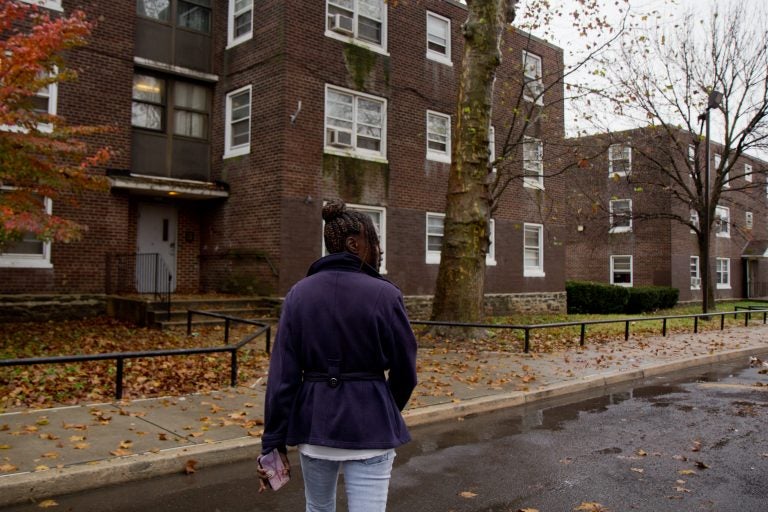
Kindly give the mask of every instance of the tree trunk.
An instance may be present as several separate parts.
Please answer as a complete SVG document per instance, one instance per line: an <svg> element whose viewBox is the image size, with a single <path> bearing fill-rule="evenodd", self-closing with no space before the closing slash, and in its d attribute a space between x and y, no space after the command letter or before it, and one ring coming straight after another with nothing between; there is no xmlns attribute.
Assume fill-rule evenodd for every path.
<svg viewBox="0 0 768 512"><path fill-rule="evenodd" d="M506 20L514 18L514 5L507 0L468 0L468 18L463 26L464 48L453 137L452 161L448 185L443 242L432 313L432 320L479 322L483 317L485 258L489 243L489 224L491 199L487 182L489 167L489 154L488 139L491 115L494 76L501 59L500 44Z"/></svg>

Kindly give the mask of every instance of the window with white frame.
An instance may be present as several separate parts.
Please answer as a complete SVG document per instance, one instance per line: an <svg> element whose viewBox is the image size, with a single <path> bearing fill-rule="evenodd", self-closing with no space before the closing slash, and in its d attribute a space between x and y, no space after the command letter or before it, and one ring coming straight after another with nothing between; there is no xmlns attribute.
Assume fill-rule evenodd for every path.
<svg viewBox="0 0 768 512"><path fill-rule="evenodd" d="M379 239L381 252L381 263L379 271L382 274L386 274L386 212L386 208L366 205L361 205L348 203L347 208L352 211L356 211L368 215L371 219ZM322 249L321 253L324 257L329 254L325 246L324 237L321 245ZM325 223L323 220L323 234L324 232Z"/></svg>
<svg viewBox="0 0 768 512"><path fill-rule="evenodd" d="M493 173L497 172L497 168L494 164L496 159L495 140L495 128L492 126L490 126L489 131L489 161L491 165L491 172Z"/></svg>
<svg viewBox="0 0 768 512"><path fill-rule="evenodd" d="M427 11L426 16L426 26L427 38L426 42L427 50L426 57L447 65L452 65L451 56L451 23L449 19L431 12Z"/></svg>
<svg viewBox="0 0 768 512"><path fill-rule="evenodd" d="M632 203L630 199L617 199L610 201L610 232L615 233L628 232L632 230Z"/></svg>
<svg viewBox="0 0 768 512"><path fill-rule="evenodd" d="M745 228L749 230L753 229L753 213L748 211L746 212L745 213Z"/></svg>
<svg viewBox="0 0 768 512"><path fill-rule="evenodd" d="M53 268L50 260L51 250L51 243L46 241L40 240L32 232L25 232L19 240L10 243L0 250L0 268ZM49 216L52 212L52 202L50 198L45 197L40 200L40 208L44 210ZM0 187L0 193L6 193L13 189L10 187Z"/></svg>
<svg viewBox="0 0 768 512"><path fill-rule="evenodd" d="M49 9L59 11L63 10L62 4L62 0L22 0L23 2L40 6Z"/></svg>
<svg viewBox="0 0 768 512"><path fill-rule="evenodd" d="M161 78L150 75L135 73L133 77L132 100L132 126L145 129L157 131L162 131L164 126L166 103L166 81Z"/></svg>
<svg viewBox="0 0 768 512"><path fill-rule="evenodd" d="M489 223L489 240L488 251L486 255L486 265L492 266L496 265L495 252L495 220L490 218Z"/></svg>
<svg viewBox="0 0 768 512"><path fill-rule="evenodd" d="M385 141L386 133L386 100L373 96L334 87L326 86L325 117L325 152L347 156L368 157L372 159L386 159Z"/></svg>
<svg viewBox="0 0 768 512"><path fill-rule="evenodd" d="M428 213L426 215L426 263L431 264L435 264L440 263L442 246L444 234L444 221L445 215L438 213Z"/></svg>
<svg viewBox="0 0 768 512"><path fill-rule="evenodd" d="M692 180L694 178L696 170L696 147L691 143L688 147L688 152L689 172L689 176Z"/></svg>
<svg viewBox="0 0 768 512"><path fill-rule="evenodd" d="M524 99L528 101L534 101L538 104L543 104L542 60L543 59L539 56L524 50L522 55L523 65Z"/></svg>
<svg viewBox="0 0 768 512"><path fill-rule="evenodd" d="M207 34L211 32L211 0L136 0L136 13L140 16L164 23L172 23L177 27ZM173 12L175 12L175 21L171 17Z"/></svg>
<svg viewBox="0 0 768 512"><path fill-rule="evenodd" d="M690 223L696 228L689 231L692 233L696 233L696 229L700 227L698 210L697 212L695 209L691 209L690 212Z"/></svg>
<svg viewBox="0 0 768 512"><path fill-rule="evenodd" d="M690 287L692 290L696 290L700 289L701 283L699 267L699 256L691 256L689 265L690 281Z"/></svg>
<svg viewBox="0 0 768 512"><path fill-rule="evenodd" d="M326 0L326 35L338 39L361 44L379 52L386 51L387 15L387 5L384 0Z"/></svg>
<svg viewBox="0 0 768 512"><path fill-rule="evenodd" d="M451 163L451 116L430 111L427 111L427 159L447 163Z"/></svg>
<svg viewBox="0 0 768 512"><path fill-rule="evenodd" d="M730 276L730 258L716 258L716 287L719 289L731 289Z"/></svg>
<svg viewBox="0 0 768 512"><path fill-rule="evenodd" d="M727 207L717 206L715 212L715 230L716 236L730 238L730 209Z"/></svg>
<svg viewBox="0 0 768 512"><path fill-rule="evenodd" d="M224 158L234 157L250 153L251 113L251 98L252 86L249 85L226 94L225 146Z"/></svg>
<svg viewBox="0 0 768 512"><path fill-rule="evenodd" d="M621 176L627 176L631 171L631 158L632 152L630 146L619 144L612 144L609 148L609 175L612 176L616 175Z"/></svg>
<svg viewBox="0 0 768 512"><path fill-rule="evenodd" d="M228 47L232 47L252 38L253 36L253 0L229 0L228 25Z"/></svg>
<svg viewBox="0 0 768 512"><path fill-rule="evenodd" d="M525 136L523 143L523 166L524 176L523 183L525 187L544 189L543 162L543 142L539 139Z"/></svg>
<svg viewBox="0 0 768 512"><path fill-rule="evenodd" d="M524 262L523 275L526 277L545 277L544 269L543 248L543 226L539 224L533 224L525 223L523 233Z"/></svg>
<svg viewBox="0 0 768 512"><path fill-rule="evenodd" d="M631 255L611 255L610 260L611 284L631 287L633 283L633 264Z"/></svg>
<svg viewBox="0 0 768 512"><path fill-rule="evenodd" d="M744 177L745 181L750 182L754 181L753 180L753 169L751 164L745 162L744 167Z"/></svg>

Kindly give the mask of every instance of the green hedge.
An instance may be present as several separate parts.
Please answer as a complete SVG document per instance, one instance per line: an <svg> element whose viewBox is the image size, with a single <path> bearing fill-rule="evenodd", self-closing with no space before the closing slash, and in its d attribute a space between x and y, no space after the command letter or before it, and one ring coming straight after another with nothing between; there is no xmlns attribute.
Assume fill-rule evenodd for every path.
<svg viewBox="0 0 768 512"><path fill-rule="evenodd" d="M569 314L634 314L672 308L676 305L680 291L676 288L656 286L630 288L602 283L569 281L566 283L567 301L567 309Z"/></svg>

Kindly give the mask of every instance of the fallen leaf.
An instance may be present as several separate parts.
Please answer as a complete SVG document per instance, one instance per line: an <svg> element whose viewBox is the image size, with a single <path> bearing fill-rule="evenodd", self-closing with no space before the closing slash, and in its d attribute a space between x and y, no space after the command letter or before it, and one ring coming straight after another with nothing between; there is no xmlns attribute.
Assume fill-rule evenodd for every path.
<svg viewBox="0 0 768 512"><path fill-rule="evenodd" d="M11 446L7 444L0 444L0 450L6 450L11 448Z"/></svg>
<svg viewBox="0 0 768 512"><path fill-rule="evenodd" d="M473 498L477 496L477 494L473 492L469 491L462 491L464 492L460 492L459 495L460 496L464 498Z"/></svg>
<svg viewBox="0 0 768 512"><path fill-rule="evenodd" d="M519 509L515 512L539 512L539 509L530 508L527 508L523 509Z"/></svg>
<svg viewBox="0 0 768 512"><path fill-rule="evenodd" d="M644 473L644 469L640 468L631 468L631 471L639 473Z"/></svg>
<svg viewBox="0 0 768 512"><path fill-rule="evenodd" d="M82 443L76 443L73 447L74 449L81 450L86 449L90 447L89 443L85 442L80 442Z"/></svg>
<svg viewBox="0 0 768 512"><path fill-rule="evenodd" d="M678 471L678 474L683 475L694 475L697 473L693 470L687 469L683 470Z"/></svg>
<svg viewBox="0 0 768 512"><path fill-rule="evenodd" d="M196 469L197 461L193 459L190 459L186 461L184 468L184 472L187 474L191 474L196 472Z"/></svg>
<svg viewBox="0 0 768 512"><path fill-rule="evenodd" d="M84 436L70 436L69 439L70 442L78 442L83 441L87 438Z"/></svg>
<svg viewBox="0 0 768 512"><path fill-rule="evenodd" d="M573 510L577 511L598 512L607 512L607 511L602 504L595 502L582 502L582 504Z"/></svg>
<svg viewBox="0 0 768 512"><path fill-rule="evenodd" d="M9 463L3 463L1 464L0 465L0 473L5 472L10 472L15 471L19 468Z"/></svg>
<svg viewBox="0 0 768 512"><path fill-rule="evenodd" d="M43 453L41 457L43 458L47 458L54 459L58 458L59 456L58 452L50 451L52 452L49 452Z"/></svg>
<svg viewBox="0 0 768 512"><path fill-rule="evenodd" d="M34 471L44 471L50 469L48 466L44 465L39 465L34 468Z"/></svg>
<svg viewBox="0 0 768 512"><path fill-rule="evenodd" d="M58 506L58 504L55 500L50 499L46 500L45 500L38 503L38 507L41 508L48 508Z"/></svg>
<svg viewBox="0 0 768 512"><path fill-rule="evenodd" d="M701 449L701 442L697 440L698 441L694 441L692 448L691 446L691 451L694 452L699 452Z"/></svg>
<svg viewBox="0 0 768 512"><path fill-rule="evenodd" d="M674 489L678 492L682 492L689 493L692 491L690 490L680 486L679 486Z"/></svg>
<svg viewBox="0 0 768 512"><path fill-rule="evenodd" d="M704 469L709 469L710 466L703 462L699 461L695 461L695 465L697 468Z"/></svg>
<svg viewBox="0 0 768 512"><path fill-rule="evenodd" d="M133 453L132 452L126 449L122 448L118 448L118 449L108 452L112 455L117 457L130 455Z"/></svg>
<svg viewBox="0 0 768 512"><path fill-rule="evenodd" d="M48 433L43 433L39 434L40 439L47 440L58 440L59 438L58 436Z"/></svg>
<svg viewBox="0 0 768 512"><path fill-rule="evenodd" d="M158 433L158 439L161 441L167 441L168 439L167 434L165 433Z"/></svg>
<svg viewBox="0 0 768 512"><path fill-rule="evenodd" d="M83 424L75 424L63 423L63 428L66 429L83 430L87 430L87 425Z"/></svg>
<svg viewBox="0 0 768 512"><path fill-rule="evenodd" d="M124 440L119 444L119 448L124 449L130 449L132 446L133 442L129 440Z"/></svg>
<svg viewBox="0 0 768 512"><path fill-rule="evenodd" d="M647 456L647 452L641 449L639 449L635 452L637 456L643 457Z"/></svg>

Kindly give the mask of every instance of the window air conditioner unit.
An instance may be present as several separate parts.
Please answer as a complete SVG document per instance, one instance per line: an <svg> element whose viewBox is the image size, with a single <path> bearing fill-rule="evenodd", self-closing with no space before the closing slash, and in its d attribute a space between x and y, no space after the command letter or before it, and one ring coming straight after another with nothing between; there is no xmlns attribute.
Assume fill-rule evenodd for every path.
<svg viewBox="0 0 768 512"><path fill-rule="evenodd" d="M691 278L691 286L692 288L696 288L700 287L701 282L700 278Z"/></svg>
<svg viewBox="0 0 768 512"><path fill-rule="evenodd" d="M328 144L332 146L339 147L352 147L352 136L351 132L335 129L328 129Z"/></svg>
<svg viewBox="0 0 768 512"><path fill-rule="evenodd" d="M347 35L354 35L353 19L347 16L340 14L333 14L328 16L329 20L329 26L330 30Z"/></svg>

